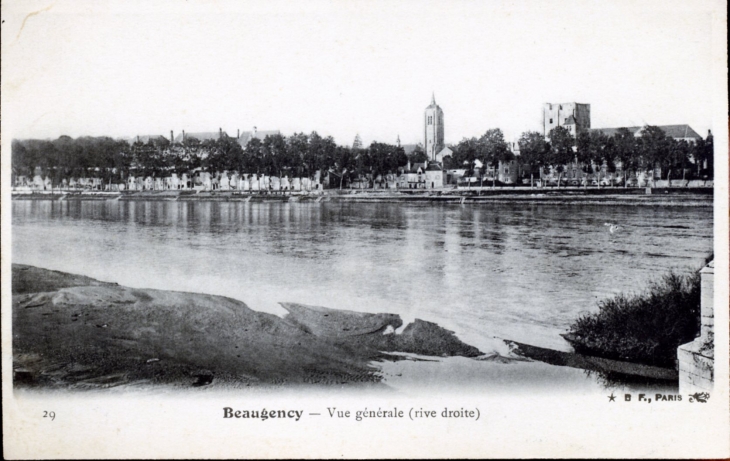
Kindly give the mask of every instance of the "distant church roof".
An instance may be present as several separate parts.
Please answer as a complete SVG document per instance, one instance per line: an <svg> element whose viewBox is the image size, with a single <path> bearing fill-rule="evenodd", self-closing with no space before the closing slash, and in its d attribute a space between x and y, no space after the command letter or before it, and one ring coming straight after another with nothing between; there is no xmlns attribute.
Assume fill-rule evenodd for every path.
<svg viewBox="0 0 730 461"><path fill-rule="evenodd" d="M228 136L226 132L216 131L212 132L202 132L186 133L182 133L178 134L175 138L175 142L178 143L182 142L184 138L187 139L194 138L202 142L208 140L218 140L221 136L221 132L224 136Z"/></svg>
<svg viewBox="0 0 730 461"><path fill-rule="evenodd" d="M238 139L239 144L245 147L250 140L254 138L262 140L267 136L273 136L281 134L279 130L260 130L255 131L249 131L241 132L240 136Z"/></svg>
<svg viewBox="0 0 730 461"><path fill-rule="evenodd" d="M687 124L682 124L680 125L674 125L658 126L665 134L667 136L675 139L690 138L698 139L702 137ZM613 136L621 128L598 128L596 129L591 129L590 132L601 132L608 136ZM631 127L624 127L636 136L640 136L640 131L644 128L641 126L633 126Z"/></svg>
<svg viewBox="0 0 730 461"><path fill-rule="evenodd" d="M406 155L408 155L416 151L416 149L420 146L417 144L403 144L401 147L403 148Z"/></svg>
<svg viewBox="0 0 730 461"><path fill-rule="evenodd" d="M132 140L132 142L141 141L139 142L145 143L149 142L151 140L159 140L157 139L162 138L165 136L159 135L137 135L139 136L135 136Z"/></svg>
<svg viewBox="0 0 730 461"><path fill-rule="evenodd" d="M185 139L195 138L200 141L213 140L217 140L221 138L230 138L226 131L218 130L220 131L206 132L187 132L179 133L175 138L175 142L179 143L183 141L183 135ZM276 135L280 134L280 130L261 130L259 131L247 131L241 132L237 140L241 145L245 147L249 140L253 138L263 139L269 135ZM232 139L236 139L234 136Z"/></svg>

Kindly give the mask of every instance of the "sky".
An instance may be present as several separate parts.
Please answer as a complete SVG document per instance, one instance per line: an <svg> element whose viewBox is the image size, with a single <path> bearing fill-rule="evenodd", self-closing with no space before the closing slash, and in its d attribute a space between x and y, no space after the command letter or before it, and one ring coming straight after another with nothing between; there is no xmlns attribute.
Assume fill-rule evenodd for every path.
<svg viewBox="0 0 730 461"><path fill-rule="evenodd" d="M713 120L712 103L718 96L718 69L725 69L726 56L713 58L713 12L726 7L718 1L544 1L338 1L273 2L184 1L15 1L2 3L2 134L16 138L55 138L61 135L129 137L140 135L223 130L234 136L237 130L280 130L285 134L316 131L349 146L358 132L366 146L372 141L414 143L423 141L423 111L434 94L445 115L445 137L448 144L500 127L510 141L526 130L540 130L543 103L577 102L591 104L592 127L688 124L704 136L710 128L726 127L726 120Z"/></svg>

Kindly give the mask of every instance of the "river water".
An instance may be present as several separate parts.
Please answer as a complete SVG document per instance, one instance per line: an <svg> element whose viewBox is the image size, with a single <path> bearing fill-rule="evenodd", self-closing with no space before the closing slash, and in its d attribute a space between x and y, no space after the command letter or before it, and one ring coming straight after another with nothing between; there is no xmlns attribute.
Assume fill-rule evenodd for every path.
<svg viewBox="0 0 730 461"><path fill-rule="evenodd" d="M81 274L129 286L219 294L242 300L254 309L283 315L279 302L295 302L357 311L398 313L406 323L415 318L432 321L456 332L462 340L488 353L500 348L498 337L564 350L569 350L560 335L580 313L597 310L596 301L617 293L642 291L649 281L672 269L684 271L699 268L712 249L713 208L625 206L553 206L533 204L495 205L434 205L378 203L305 203L50 201L12 201L12 262ZM606 223L620 224L621 228L612 233Z"/></svg>

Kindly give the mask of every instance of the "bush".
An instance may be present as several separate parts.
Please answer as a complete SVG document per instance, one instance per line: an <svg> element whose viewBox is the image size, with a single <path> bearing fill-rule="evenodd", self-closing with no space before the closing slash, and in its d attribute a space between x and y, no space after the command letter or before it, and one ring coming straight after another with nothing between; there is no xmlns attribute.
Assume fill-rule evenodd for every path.
<svg viewBox="0 0 730 461"><path fill-rule="evenodd" d="M679 345L692 341L700 332L700 276L698 272L687 275L682 275L671 272L659 280L652 283L646 292L638 295L630 295L620 294L612 298L599 302L599 313L581 315L570 327L566 338L574 347L577 352L612 359L628 361L663 367L674 367L676 358L676 350Z"/></svg>

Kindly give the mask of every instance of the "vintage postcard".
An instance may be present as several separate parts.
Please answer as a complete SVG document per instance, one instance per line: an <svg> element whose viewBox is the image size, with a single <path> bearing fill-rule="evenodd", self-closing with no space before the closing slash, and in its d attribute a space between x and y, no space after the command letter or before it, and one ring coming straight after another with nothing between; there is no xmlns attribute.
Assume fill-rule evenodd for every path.
<svg viewBox="0 0 730 461"><path fill-rule="evenodd" d="M127 458L551 458L555 457L730 458L728 372L728 170L727 5L721 1L445 1L13 0L2 2L2 301L3 453L6 459Z"/></svg>

